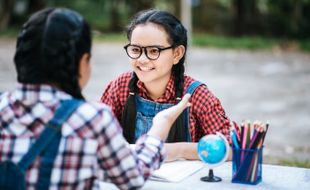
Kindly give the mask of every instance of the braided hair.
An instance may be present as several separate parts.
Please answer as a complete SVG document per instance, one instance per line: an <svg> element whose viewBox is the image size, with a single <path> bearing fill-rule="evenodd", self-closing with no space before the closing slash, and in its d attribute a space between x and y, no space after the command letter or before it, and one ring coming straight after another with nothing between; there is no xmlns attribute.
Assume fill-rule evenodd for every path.
<svg viewBox="0 0 310 190"><path fill-rule="evenodd" d="M173 47L177 47L182 44L185 48L185 52L184 55L177 64L173 65L172 70L172 74L175 80L175 86L176 102L179 102L182 96L184 85L184 67L185 57L187 46L187 30L177 18L171 14L165 11L151 9L144 11L138 13L127 27L127 39L131 42L131 36L134 29L139 25L148 23L152 23L156 24L160 26L165 30L168 35L168 41ZM138 79L137 75L133 73L131 80L129 84L130 93L127 99L122 116L121 123L123 127L123 132L126 139L131 143L133 143L134 139L135 122L132 122L132 118L136 118L135 95L137 92L137 86L136 86ZM177 119L170 131L167 141L168 142L186 141L184 128L183 113Z"/></svg>
<svg viewBox="0 0 310 190"><path fill-rule="evenodd" d="M22 83L39 84L43 84L43 83L55 85L67 93L78 99L84 99L81 93L81 88L79 84L79 63L84 53L90 53L91 49L91 37L90 28L87 22L83 19L81 15L74 11L62 8L48 8L37 12L31 16L27 22L23 26L17 40L16 51L14 58L15 65L17 72L17 80Z"/></svg>

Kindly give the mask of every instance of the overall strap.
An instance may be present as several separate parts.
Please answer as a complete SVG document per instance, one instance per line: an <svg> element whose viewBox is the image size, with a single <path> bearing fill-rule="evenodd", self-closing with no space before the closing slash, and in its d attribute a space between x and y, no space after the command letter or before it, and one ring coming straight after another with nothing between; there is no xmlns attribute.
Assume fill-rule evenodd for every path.
<svg viewBox="0 0 310 190"><path fill-rule="evenodd" d="M60 107L59 107L54 115L54 117L47 123L45 128L38 139L36 141L31 147L29 151L26 153L18 164L21 170L25 172L29 166L36 158L50 143L57 133L60 133L62 123L68 119L68 118L76 109L82 102L82 101L81 101L73 99L69 100L66 100L62 102Z"/></svg>
<svg viewBox="0 0 310 190"><path fill-rule="evenodd" d="M197 87L203 84L202 82L198 81L193 81L189 86L187 89L186 93L189 93L191 96L193 94Z"/></svg>
<svg viewBox="0 0 310 190"><path fill-rule="evenodd" d="M186 133L186 140L187 142L191 142L192 140L190 132L189 116L190 110L189 112L189 107L188 109L187 107L183 113L185 112L185 114L183 114L184 121L185 125L184 125ZM188 94L192 95L197 88L198 87L203 84L202 82L198 81L193 81L189 86L187 89L186 93L188 93Z"/></svg>

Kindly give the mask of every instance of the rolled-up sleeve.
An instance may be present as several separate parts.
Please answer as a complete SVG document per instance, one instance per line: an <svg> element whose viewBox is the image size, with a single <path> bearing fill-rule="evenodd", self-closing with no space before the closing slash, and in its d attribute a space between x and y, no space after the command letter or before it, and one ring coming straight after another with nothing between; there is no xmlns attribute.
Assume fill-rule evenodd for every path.
<svg viewBox="0 0 310 190"><path fill-rule="evenodd" d="M213 134L219 132L226 136L227 140L231 143L230 134L230 121L225 112L218 98L210 91L208 89L205 85L200 85L197 89L193 95L192 99L192 103L191 112L194 117L197 124L192 124L191 126L199 127L199 129L192 130L199 133L194 135L196 137L195 141L197 141L203 136L207 134Z"/></svg>

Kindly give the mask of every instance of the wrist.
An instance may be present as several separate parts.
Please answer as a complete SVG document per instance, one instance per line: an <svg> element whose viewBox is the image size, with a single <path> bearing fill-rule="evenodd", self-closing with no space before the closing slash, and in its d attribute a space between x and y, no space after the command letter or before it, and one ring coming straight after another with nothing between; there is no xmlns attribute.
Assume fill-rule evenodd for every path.
<svg viewBox="0 0 310 190"><path fill-rule="evenodd" d="M177 155L181 158L183 158L189 160L197 160L199 159L197 149L197 143L192 143L184 142L179 144L180 149L178 154L180 155Z"/></svg>
<svg viewBox="0 0 310 190"><path fill-rule="evenodd" d="M160 126L154 126L156 125L152 126L150 130L149 130L147 134L158 138L162 140L163 141L165 141L169 132L169 131L164 128Z"/></svg>

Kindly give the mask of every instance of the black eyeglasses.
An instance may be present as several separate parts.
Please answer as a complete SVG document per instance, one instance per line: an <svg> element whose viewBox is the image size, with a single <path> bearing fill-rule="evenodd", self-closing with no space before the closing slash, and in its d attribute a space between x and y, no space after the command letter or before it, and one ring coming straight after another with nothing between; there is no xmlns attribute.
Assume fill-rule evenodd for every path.
<svg viewBox="0 0 310 190"><path fill-rule="evenodd" d="M151 60L156 60L159 58L160 54L160 52L165 50L173 48L175 46L171 46L163 48L162 48L158 46L146 46L144 47L136 45L127 44L124 48L125 49L128 56L133 59L138 59L142 54L144 52L147 58Z"/></svg>

